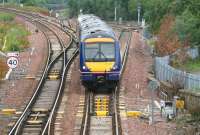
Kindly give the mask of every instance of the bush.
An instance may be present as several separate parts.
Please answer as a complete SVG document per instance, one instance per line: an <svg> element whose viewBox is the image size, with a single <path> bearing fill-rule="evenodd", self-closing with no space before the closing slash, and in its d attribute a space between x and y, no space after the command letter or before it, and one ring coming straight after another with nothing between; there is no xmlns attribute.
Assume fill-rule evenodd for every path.
<svg viewBox="0 0 200 135"><path fill-rule="evenodd" d="M6 44L4 48L3 47L3 51L19 51L24 48L28 45L28 39L27 41L26 37L29 33L23 26L14 24L10 24L8 28L7 27L6 32L4 36L4 44L6 39Z"/></svg>
<svg viewBox="0 0 200 135"><path fill-rule="evenodd" d="M15 15L14 14L6 13L2 13L4 12L0 13L0 21L7 22L13 21L15 17Z"/></svg>
<svg viewBox="0 0 200 135"><path fill-rule="evenodd" d="M180 39L182 42L183 43L188 40L191 44L191 46L193 46L200 45L200 37L199 39L200 31L200 27L199 23L200 21L200 17L195 16L192 12L187 9L188 10L186 10L179 16L177 16L176 21L175 30L176 30L178 34Z"/></svg>
<svg viewBox="0 0 200 135"><path fill-rule="evenodd" d="M192 117L194 120L199 122L200 120L200 112L194 112L190 114L192 115Z"/></svg>

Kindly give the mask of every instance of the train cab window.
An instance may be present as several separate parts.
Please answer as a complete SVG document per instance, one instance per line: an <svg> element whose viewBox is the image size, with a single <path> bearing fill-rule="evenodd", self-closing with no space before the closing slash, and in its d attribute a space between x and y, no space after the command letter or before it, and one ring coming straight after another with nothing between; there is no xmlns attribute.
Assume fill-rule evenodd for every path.
<svg viewBox="0 0 200 135"><path fill-rule="evenodd" d="M85 57L86 61L114 61L115 57L115 52L114 43L89 43L85 44Z"/></svg>

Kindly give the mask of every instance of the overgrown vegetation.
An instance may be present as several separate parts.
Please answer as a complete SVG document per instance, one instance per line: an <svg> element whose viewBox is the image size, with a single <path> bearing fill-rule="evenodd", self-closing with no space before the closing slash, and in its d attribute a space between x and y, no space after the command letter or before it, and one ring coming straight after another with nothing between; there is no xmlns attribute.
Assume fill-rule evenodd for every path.
<svg viewBox="0 0 200 135"><path fill-rule="evenodd" d="M7 31L6 33L4 43L6 39L5 48L4 46L3 51L19 51L24 48L27 47L28 43L28 39L27 41L26 36L28 35L28 31L26 31L26 30L23 26L19 25L12 24L14 25L7 26L10 27Z"/></svg>
<svg viewBox="0 0 200 135"><path fill-rule="evenodd" d="M28 43L27 36L29 33L24 27L23 25L18 24L14 21L15 15L6 13L0 13L0 50L5 51L19 51L27 47Z"/></svg>
<svg viewBox="0 0 200 135"><path fill-rule="evenodd" d="M107 20L114 20L114 12L115 6L117 9L117 18L121 17L127 20L133 20L131 19L137 20L137 8L139 4L141 7L141 16L146 19L146 21L149 25L150 30L154 34L158 34L161 28L160 27L163 22L167 22L169 20L165 20L166 16L169 16L173 18L170 28L167 28L167 26L162 26L166 28L163 32L167 30L166 34L163 41L168 41L168 43L174 41L174 45L177 44L184 46L200 46L200 37L199 39L200 31L200 0L92 0L94 1L88 0L68 0L68 6L70 9L70 16L77 16L80 9L83 9L83 13L93 13ZM161 55L165 55L169 53L174 52L174 49L172 50L168 50L168 52L157 52ZM168 49L175 47L170 45L169 44ZM171 35L171 37L167 37L167 35ZM175 39L172 38L175 37ZM165 46L162 47L165 48Z"/></svg>
<svg viewBox="0 0 200 135"><path fill-rule="evenodd" d="M69 17L77 16L82 8L83 13L92 13L97 15L104 19L109 20L114 20L115 8L117 9L117 20L120 16L124 20L137 20L137 9L140 4L141 10L141 17L145 18L147 22L152 33L156 34L159 30L164 18L167 16L173 16L174 22L172 29L178 36L178 40L180 40L181 44L185 45L196 46L200 46L200 37L199 39L200 31L200 0L56 0L58 1L52 0L21 0L20 2L27 6L44 6L49 3L58 4L62 4L66 3L69 9ZM12 3L19 4L19 0L17 3L15 0L7 0L7 2Z"/></svg>
<svg viewBox="0 0 200 135"><path fill-rule="evenodd" d="M35 6L31 4L26 4L22 6L24 7L20 7L18 4L14 3L7 3L3 6L8 7L9 7L22 10L31 12L40 13L46 15L50 14L49 13L48 9L44 7L36 6Z"/></svg>
<svg viewBox="0 0 200 135"><path fill-rule="evenodd" d="M154 34L160 37L159 33L166 33L163 38L162 45L161 50L165 50L164 52L159 50L156 52L160 55L166 55L173 52L178 48L184 46L200 46L200 37L199 39L200 31L200 0L56 0L58 1L52 0L21 0L20 3L29 6L43 6L48 3L52 3L57 4L62 3L66 3L69 9L69 16L72 17L79 15L80 9L82 9L83 13L92 13L97 15L106 20L114 20L115 12L115 7L117 12L117 21L121 16L123 20L137 20L137 10L140 5L141 8L141 17L146 19L149 26L149 30ZM170 26L162 26L162 24L167 22L170 21ZM9 0L6 2L16 3L16 0ZM170 20L166 19L166 17L171 17ZM167 47L164 45L171 43ZM168 41L164 43L163 41ZM166 50L162 48L167 48Z"/></svg>
<svg viewBox="0 0 200 135"><path fill-rule="evenodd" d="M200 112L194 112L196 113L192 113L192 118L197 121L199 122L200 120Z"/></svg>
<svg viewBox="0 0 200 135"><path fill-rule="evenodd" d="M84 10L83 11L83 13L92 13L97 15L104 19L109 20L114 20L115 8L116 6L118 19L120 17L122 17L123 20L131 19L131 16L129 8L129 0L69 0L68 2L68 6L70 9L70 17L77 16L78 16L80 9Z"/></svg>
<svg viewBox="0 0 200 135"><path fill-rule="evenodd" d="M200 122L200 112L194 112L196 113L187 114L189 115L184 115L179 118L176 120L177 124L193 123L194 122Z"/></svg>
<svg viewBox="0 0 200 135"><path fill-rule="evenodd" d="M4 13L0 13L0 22L9 22L14 20L15 15L14 14Z"/></svg>
<svg viewBox="0 0 200 135"><path fill-rule="evenodd" d="M5 78L6 73L8 69L8 66L6 64L6 60L2 58L0 58L0 81L4 76Z"/></svg>
<svg viewBox="0 0 200 135"><path fill-rule="evenodd" d="M188 72L193 72L191 73L199 72L200 74L200 58L196 58L198 59L190 59L188 60L183 64L176 67L179 68Z"/></svg>

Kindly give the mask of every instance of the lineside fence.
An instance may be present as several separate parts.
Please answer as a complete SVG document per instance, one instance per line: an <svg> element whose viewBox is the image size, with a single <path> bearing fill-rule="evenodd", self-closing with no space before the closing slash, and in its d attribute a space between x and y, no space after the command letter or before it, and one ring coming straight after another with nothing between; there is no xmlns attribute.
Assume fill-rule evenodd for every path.
<svg viewBox="0 0 200 135"><path fill-rule="evenodd" d="M184 88L184 89L200 91L200 75L191 74L174 68L169 65L170 59L169 55L164 57L155 57L154 66L155 64L155 73L156 79L160 80L161 81L165 81L170 83L174 85L172 86L176 86L180 88ZM195 58L199 56L199 52L198 48L193 48L195 49L189 49L187 54L191 56L191 58Z"/></svg>

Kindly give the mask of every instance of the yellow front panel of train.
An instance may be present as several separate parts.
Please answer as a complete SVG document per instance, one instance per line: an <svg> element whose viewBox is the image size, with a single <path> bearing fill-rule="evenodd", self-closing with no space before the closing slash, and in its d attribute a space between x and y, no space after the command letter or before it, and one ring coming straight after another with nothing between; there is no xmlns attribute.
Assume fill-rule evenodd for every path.
<svg viewBox="0 0 200 135"><path fill-rule="evenodd" d="M85 42L85 43L89 43L102 42L109 42L113 43L114 41L114 39L110 38L88 38L90 39L86 39Z"/></svg>
<svg viewBox="0 0 200 135"><path fill-rule="evenodd" d="M102 73L106 71L107 72L111 70L114 65L114 62L86 62L86 66L90 69L91 72L102 72Z"/></svg>

